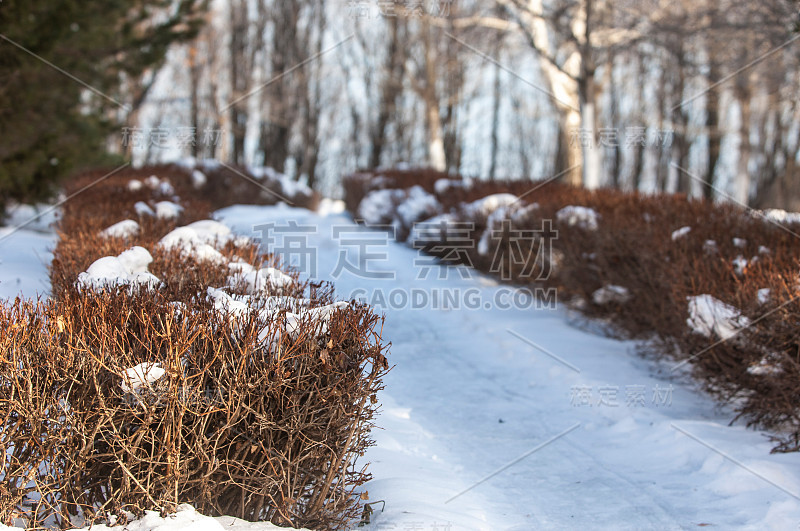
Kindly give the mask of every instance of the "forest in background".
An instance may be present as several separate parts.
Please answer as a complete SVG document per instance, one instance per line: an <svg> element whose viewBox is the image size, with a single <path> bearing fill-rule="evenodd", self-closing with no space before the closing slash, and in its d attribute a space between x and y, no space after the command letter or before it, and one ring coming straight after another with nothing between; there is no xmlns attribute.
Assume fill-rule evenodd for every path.
<svg viewBox="0 0 800 531"><path fill-rule="evenodd" d="M797 163L800 156L798 2L783 0L758 2L702 1L493 0L364 1L344 0L231 0L227 1L171 0L102 3L103 7L74 2L43 3L6 0L0 5L0 90L4 104L0 108L0 184L6 198L28 199L49 189L45 185L83 165L104 161L161 162L184 156L216 158L227 164L270 166L329 195L340 195L340 177L361 167L422 165L475 178L558 179L590 188L614 187L626 190L681 192L697 197L732 200L749 206L800 209Z"/></svg>

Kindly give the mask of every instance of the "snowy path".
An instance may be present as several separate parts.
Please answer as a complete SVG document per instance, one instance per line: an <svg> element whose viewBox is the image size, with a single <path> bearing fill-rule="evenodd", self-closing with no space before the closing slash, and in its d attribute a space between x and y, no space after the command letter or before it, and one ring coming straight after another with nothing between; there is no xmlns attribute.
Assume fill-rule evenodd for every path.
<svg viewBox="0 0 800 531"><path fill-rule="evenodd" d="M795 529L800 522L800 454L769 455L770 442L760 433L726 425L732 416L716 411L713 403L682 380L669 380L669 366L659 368L633 354L633 345L589 334L569 325L563 311L484 309L484 303L509 290L482 276L464 280L454 269L444 281L436 278L438 270L418 281L417 252L400 244L379 245L369 233L364 237L372 246L361 249L361 267L394 273L395 279L371 279L345 272L334 280L339 297L357 295L372 300L381 293L401 299L399 292L462 293L471 302L479 294L481 309L383 308L387 316L385 337L393 343L390 360L397 367L387 376L376 446L367 455L375 479L367 485L371 500L386 499L386 511L373 519L372 529L427 530L462 529L678 529L709 525L716 528ZM320 217L301 210L239 206L220 211L220 218L242 234L254 236L253 226L273 222L277 229L292 219L301 227L315 227L306 242L315 251L318 277L330 279L342 252L355 264L359 251L353 246L352 225L345 216ZM333 226L344 232L337 240L332 237ZM369 258L364 252L386 257Z"/></svg>

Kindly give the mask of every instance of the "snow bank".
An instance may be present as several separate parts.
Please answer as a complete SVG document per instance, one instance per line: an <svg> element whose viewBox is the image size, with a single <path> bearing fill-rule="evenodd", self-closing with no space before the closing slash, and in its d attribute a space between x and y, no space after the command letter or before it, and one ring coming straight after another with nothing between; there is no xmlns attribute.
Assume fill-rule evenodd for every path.
<svg viewBox="0 0 800 531"><path fill-rule="evenodd" d="M118 257L109 256L98 259L84 272L78 276L78 286L90 289L101 289L105 287L111 287L127 285L132 287L142 285L146 286L150 289L156 289L162 283L159 279L147 271L147 267L152 261L152 257L146 249L137 246L122 253Z"/></svg>
<svg viewBox="0 0 800 531"><path fill-rule="evenodd" d="M556 213L556 217L559 222L565 223L569 226L576 226L585 230L594 231L598 229L600 216L595 210L588 207L580 206L568 206L563 208Z"/></svg>
<svg viewBox="0 0 800 531"><path fill-rule="evenodd" d="M132 220L124 220L113 225L100 232L102 237L107 238L131 238L138 234L140 227L136 221Z"/></svg>
<svg viewBox="0 0 800 531"><path fill-rule="evenodd" d="M749 319L741 314L737 308L724 303L710 295L706 294L688 298L688 307L689 317L687 321L688 326L696 333L709 337L714 333L722 339L726 340L734 336L743 328L750 324Z"/></svg>

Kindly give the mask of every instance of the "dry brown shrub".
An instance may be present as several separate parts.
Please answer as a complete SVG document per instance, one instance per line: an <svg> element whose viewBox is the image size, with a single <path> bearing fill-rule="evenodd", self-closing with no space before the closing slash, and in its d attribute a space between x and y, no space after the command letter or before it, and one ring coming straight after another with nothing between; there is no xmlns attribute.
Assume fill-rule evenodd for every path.
<svg viewBox="0 0 800 531"><path fill-rule="evenodd" d="M380 336L382 321L363 305L335 311L326 334L319 334L311 321L306 322L297 338L283 332L279 316L267 322L256 313L234 320L201 303L181 310L159 293L120 290L74 292L58 303L18 303L0 310L0 406L3 435L0 441L0 487L5 495L0 502L0 522L22 521L29 527L55 524L68 528L76 515L91 521L131 512L139 516L145 509L170 511L180 503L191 502L202 512L318 529L346 527L357 516L359 501L354 489L370 477L354 461L371 444L368 435L377 405L375 396L387 367ZM166 376L128 393L123 388L125 370L143 363L159 363Z"/></svg>
<svg viewBox="0 0 800 531"><path fill-rule="evenodd" d="M228 189L230 174L210 172L208 197L194 189L187 171L170 166L124 171L102 180L103 171L89 172L73 182L68 194L82 191L65 203L51 273L53 298L45 302L23 302L0 307L0 523L21 523L29 528L51 526L70 527L153 510L169 512L181 503L193 503L200 512L316 529L345 529L361 513L356 488L369 479L364 467L357 469L356 460L372 443L369 436L387 363L382 335L383 320L368 307L353 303L334 310L325 326L301 308L313 309L336 301L331 284L302 282L291 270L292 283L253 294L245 283L230 285L228 262L236 257L256 267L285 267L252 242L231 241L217 246L227 262L199 261L188 253L160 248L158 241L177 226L208 218L212 209L223 205L217 191L230 201L253 190ZM162 283L157 289L130 286L84 288L76 280L98 258L114 256L135 245L145 247L154 258L148 268ZM132 191L126 186L131 179L144 179L153 174L169 179L184 210L176 220L136 216L134 202L170 199L148 188ZM159 364L165 376L134 390L123 388L126 370L143 364ZM208 288L221 288L249 306L241 315L219 310L206 295ZM102 238L99 232L124 219L138 220L141 231L133 238ZM300 319L295 331L286 320L290 312Z"/></svg>

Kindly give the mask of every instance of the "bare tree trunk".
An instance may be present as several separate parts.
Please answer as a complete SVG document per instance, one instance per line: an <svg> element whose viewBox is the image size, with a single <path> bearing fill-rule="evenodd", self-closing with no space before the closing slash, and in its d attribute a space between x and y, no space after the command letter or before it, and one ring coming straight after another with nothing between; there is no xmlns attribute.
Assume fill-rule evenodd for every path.
<svg viewBox="0 0 800 531"><path fill-rule="evenodd" d="M193 134L190 146L190 155L194 158L198 158L199 152L198 137L200 133L199 104L199 91L201 79L201 66L197 58L197 49L195 45L189 47L189 66L190 88L190 122Z"/></svg>
<svg viewBox="0 0 800 531"><path fill-rule="evenodd" d="M237 100L246 94L247 85L246 76L246 63L247 3L242 0L231 0L229 7L230 39L230 67L231 101ZM229 161L236 164L244 164L244 149L247 121L246 98L231 104L229 115L232 138L232 143Z"/></svg>
<svg viewBox="0 0 800 531"><path fill-rule="evenodd" d="M304 146L305 152L302 158L303 163L299 173L306 176L308 186L313 189L316 185L316 171L318 162L320 142L319 133L319 124L322 111L321 106L321 85L322 81L321 72L321 65L317 63L306 67L310 73L314 73L313 79L308 79L306 86L306 125L304 129ZM321 54L323 35L326 26L325 5L324 1L316 6L317 10L314 14L316 25L316 30L313 53L317 55Z"/></svg>
<svg viewBox="0 0 800 531"><path fill-rule="evenodd" d="M601 154L598 144L597 105L597 90L595 78L595 72L596 68L592 54L591 35L593 20L593 0L585 0L585 18L584 41L580 48L581 72L577 81L582 133L588 133L588 142L584 138L581 144L583 159L583 186L589 189L597 189L601 186L602 170Z"/></svg>
<svg viewBox="0 0 800 531"><path fill-rule="evenodd" d="M742 204L749 205L751 177L749 169L749 165L751 153L750 138L751 113L750 92L748 84L747 74L743 73L738 76L735 85L735 91L739 104L740 110L739 149L737 167L733 191L733 197Z"/></svg>
<svg viewBox="0 0 800 531"><path fill-rule="evenodd" d="M444 145L444 134L436 87L437 79L437 69L434 46L432 42L432 38L430 25L426 22L422 26L424 45L424 58L425 78L422 93L422 97L425 108L425 120L427 132L428 157L430 166L437 171L446 171L447 163Z"/></svg>
<svg viewBox="0 0 800 531"><path fill-rule="evenodd" d="M388 21L390 36L387 54L387 61L381 91L381 97L379 105L377 121L373 129L369 161L369 166L373 168L380 166L386 140L388 126L396 111L397 101L402 91L402 80L405 70L404 48L400 41L401 33L401 17L390 17Z"/></svg>
<svg viewBox="0 0 800 531"><path fill-rule="evenodd" d="M721 134L719 122L719 87L713 87L707 92L706 103L706 128L708 136L708 167L706 173L704 187L704 197L710 200L714 198L714 177L720 153ZM718 68L714 65L713 60L709 66L709 78L712 83L719 78L718 73Z"/></svg>
<svg viewBox="0 0 800 531"><path fill-rule="evenodd" d="M496 177L498 149L498 135L500 116L500 102L501 94L500 67L495 63L493 71L494 78L493 81L493 100L492 115L491 136L490 159L489 179L493 181Z"/></svg>
<svg viewBox="0 0 800 531"><path fill-rule="evenodd" d="M289 79L283 75L289 68L302 61L297 52L297 39L303 37L304 33L298 30L300 7L297 0L281 0L273 3L270 11L273 17L273 34L271 56L271 76L274 80L262 92L262 108L269 112L260 125L259 149L264 155L264 164L284 173L290 152L291 126L296 120L298 103L297 94L305 94L305 90L292 90L288 88ZM291 75L304 76L302 70L296 70Z"/></svg>

